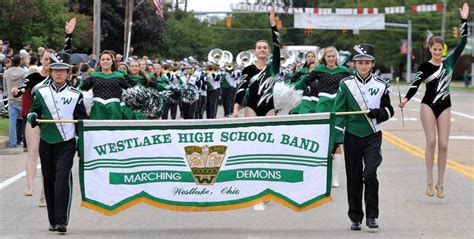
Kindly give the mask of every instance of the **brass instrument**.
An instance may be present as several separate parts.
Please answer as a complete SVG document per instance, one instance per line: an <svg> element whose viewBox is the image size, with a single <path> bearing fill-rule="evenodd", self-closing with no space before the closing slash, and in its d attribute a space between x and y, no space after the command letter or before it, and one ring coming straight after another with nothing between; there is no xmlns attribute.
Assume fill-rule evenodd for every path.
<svg viewBox="0 0 474 239"><path fill-rule="evenodd" d="M220 49L216 48L214 49L212 49L208 54L208 61L213 61L218 63L223 60L224 56L224 51Z"/></svg>
<svg viewBox="0 0 474 239"><path fill-rule="evenodd" d="M213 49L208 53L208 61L215 62L220 66L224 66L225 64L230 63L233 61L233 56L231 52L226 50L222 50L217 48Z"/></svg>
<svg viewBox="0 0 474 239"><path fill-rule="evenodd" d="M167 74L168 73L173 74L173 75L177 73L177 68L173 63L169 62L164 62L162 66L162 70L163 74Z"/></svg>
<svg viewBox="0 0 474 239"><path fill-rule="evenodd" d="M219 70L219 66L215 64L209 64L204 67L204 71L209 74L211 74L215 73Z"/></svg>
<svg viewBox="0 0 474 239"><path fill-rule="evenodd" d="M237 65L238 65L241 67L245 67L254 63L255 62L255 58L251 50L247 50L249 51L243 51L238 54L236 58Z"/></svg>
<svg viewBox="0 0 474 239"><path fill-rule="evenodd" d="M228 63L225 65L225 69L228 71L233 71L234 68L234 64L230 63Z"/></svg>

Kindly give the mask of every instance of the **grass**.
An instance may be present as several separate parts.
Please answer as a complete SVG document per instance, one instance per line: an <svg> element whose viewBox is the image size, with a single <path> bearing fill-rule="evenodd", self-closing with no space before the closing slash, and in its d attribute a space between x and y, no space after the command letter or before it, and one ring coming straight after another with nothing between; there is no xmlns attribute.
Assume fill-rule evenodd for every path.
<svg viewBox="0 0 474 239"><path fill-rule="evenodd" d="M471 85L467 87L463 86L451 86L452 89L461 90L470 91L474 91L474 86L472 85Z"/></svg>
<svg viewBox="0 0 474 239"><path fill-rule="evenodd" d="M9 119L7 118L0 118L0 135L4 135L8 136L8 131Z"/></svg>

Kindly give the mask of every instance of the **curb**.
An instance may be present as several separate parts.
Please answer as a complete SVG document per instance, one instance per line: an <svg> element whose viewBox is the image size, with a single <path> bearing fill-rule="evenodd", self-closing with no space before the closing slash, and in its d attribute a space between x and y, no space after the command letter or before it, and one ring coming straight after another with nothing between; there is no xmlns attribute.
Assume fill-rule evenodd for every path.
<svg viewBox="0 0 474 239"><path fill-rule="evenodd" d="M6 136L0 136L0 148L7 148L9 140L10 139Z"/></svg>

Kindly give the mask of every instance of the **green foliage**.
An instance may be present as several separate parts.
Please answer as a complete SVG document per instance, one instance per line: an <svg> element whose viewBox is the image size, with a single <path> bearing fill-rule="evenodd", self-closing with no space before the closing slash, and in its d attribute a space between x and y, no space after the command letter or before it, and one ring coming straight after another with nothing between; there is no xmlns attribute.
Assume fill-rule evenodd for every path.
<svg viewBox="0 0 474 239"><path fill-rule="evenodd" d="M188 14L187 16L182 16L179 20L172 17L167 20L167 28L165 34L164 45L160 49L161 55L166 57L169 59L180 59L192 55L201 59L207 59L207 55L210 50L215 47L218 47L220 38L219 34L208 27L206 22L202 22Z"/></svg>
<svg viewBox="0 0 474 239"><path fill-rule="evenodd" d="M36 1L21 1L21 5L16 1L3 1L0 10L0 15L2 19L0 22L0 38L10 40L11 46L15 49L20 49L24 46L29 44L34 49L41 46L51 48L58 50L62 49L64 42L65 32L64 28L65 22L74 16L74 14L70 13L68 8L66 7L69 1L65 0L40 0ZM92 32L86 29L90 29L91 23L90 18L83 15L75 15L79 19L75 30L73 47L77 49L82 49L88 46L91 41Z"/></svg>
<svg viewBox="0 0 474 239"><path fill-rule="evenodd" d="M8 136L8 132L9 128L8 129L9 123L9 119L7 118L0 118L0 135L4 135Z"/></svg>

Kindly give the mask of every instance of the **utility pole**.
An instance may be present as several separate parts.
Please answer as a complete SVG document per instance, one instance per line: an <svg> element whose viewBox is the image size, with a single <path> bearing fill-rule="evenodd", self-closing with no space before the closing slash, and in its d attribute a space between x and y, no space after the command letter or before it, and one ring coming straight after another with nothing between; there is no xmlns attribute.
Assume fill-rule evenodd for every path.
<svg viewBox="0 0 474 239"><path fill-rule="evenodd" d="M446 13L447 1L445 0L442 1L443 6L442 13L441 32L441 35L442 39L445 39L445 33L446 17Z"/></svg>
<svg viewBox="0 0 474 239"><path fill-rule="evenodd" d="M471 85L474 84L474 35L473 31L474 29L474 25L472 22L469 24L471 28L470 34L471 40Z"/></svg>
<svg viewBox="0 0 474 239"><path fill-rule="evenodd" d="M101 0L94 0L93 20L94 24L93 33L94 37L93 42L93 53L97 58L97 63L99 60L100 51L101 33Z"/></svg>
<svg viewBox="0 0 474 239"><path fill-rule="evenodd" d="M129 51L131 43L131 35L133 18L134 2L133 0L126 0L125 18L124 27L124 50L123 54L124 58L123 60L126 61L129 57Z"/></svg>
<svg viewBox="0 0 474 239"><path fill-rule="evenodd" d="M406 80L407 82L411 82L412 81L411 77L412 55L412 25L411 20L408 20L407 29L407 39L408 43L407 62L407 75Z"/></svg>

